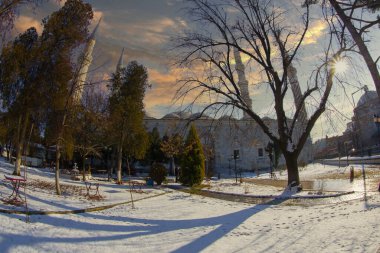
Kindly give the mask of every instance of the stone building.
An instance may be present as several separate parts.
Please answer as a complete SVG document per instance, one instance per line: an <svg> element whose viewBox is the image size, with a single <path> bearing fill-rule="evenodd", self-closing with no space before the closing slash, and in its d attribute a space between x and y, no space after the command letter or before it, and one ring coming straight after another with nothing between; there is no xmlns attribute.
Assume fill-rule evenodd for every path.
<svg viewBox="0 0 380 253"><path fill-rule="evenodd" d="M356 149L373 147L374 146L378 146L380 141L379 134L379 122L376 123L375 121L380 115L380 100L378 96L376 91L370 91L365 85L364 90L364 94L360 97L354 110L354 115L352 118L351 132L353 137L353 142Z"/></svg>
<svg viewBox="0 0 380 253"><path fill-rule="evenodd" d="M354 110L354 115L351 120L347 125L346 129L342 135L330 137L316 141L313 148L315 153L315 159L335 158L334 157L353 155L353 156L370 155L380 152L380 100L378 97L377 92L368 90L367 85L362 88L364 90L364 94L359 99Z"/></svg>
<svg viewBox="0 0 380 253"><path fill-rule="evenodd" d="M199 114L192 114L181 112L176 112L165 115L162 119L157 119L150 117L145 117L145 124L148 131L152 131L155 126L158 130L161 136L177 133L186 136L188 129L190 120L195 118L194 122L203 145L212 150L212 154L207 157L209 163L214 169L214 173L229 174L233 173L235 162L233 158L234 150L239 150L239 159L236 160L237 169L244 171L251 171L267 169L270 167L270 160L265 150L270 140L253 120L245 118L241 119L234 119L226 116L218 119L214 119L207 116L203 116L199 118ZM311 145L306 144L303 152L300 157L300 160L307 162L311 160L312 155L311 150ZM273 132L275 132L277 123L275 120L268 118L263 119ZM280 164L284 164L284 160L280 158Z"/></svg>

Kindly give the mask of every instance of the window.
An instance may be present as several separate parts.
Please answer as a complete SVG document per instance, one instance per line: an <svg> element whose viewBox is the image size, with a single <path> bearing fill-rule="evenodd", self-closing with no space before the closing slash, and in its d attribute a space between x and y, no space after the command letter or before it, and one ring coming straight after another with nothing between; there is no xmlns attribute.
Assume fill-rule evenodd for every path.
<svg viewBox="0 0 380 253"><path fill-rule="evenodd" d="M263 157L263 148L259 148L258 151L258 157Z"/></svg>

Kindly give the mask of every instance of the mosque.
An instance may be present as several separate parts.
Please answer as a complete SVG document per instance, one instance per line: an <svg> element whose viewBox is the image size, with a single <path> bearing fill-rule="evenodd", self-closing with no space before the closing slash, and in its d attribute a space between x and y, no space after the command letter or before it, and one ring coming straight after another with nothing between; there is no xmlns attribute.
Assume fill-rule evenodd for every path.
<svg viewBox="0 0 380 253"><path fill-rule="evenodd" d="M244 113L241 119L232 118L229 116L224 116L218 119L215 119L205 115L193 114L185 112L174 112L166 115L160 119L145 116L144 121L146 127L148 131L152 131L153 128L157 128L161 136L178 133L186 137L190 121L194 123L200 136L203 147L209 151L206 154L206 167L212 167L214 173L229 174L235 169L247 171L266 169L272 165L268 155L265 150L270 140L255 121ZM83 53L83 59L77 91L75 95L75 100L80 101L82 94L89 66L92 60L92 53L95 43L95 33L99 26L100 20L89 38ZM298 130L302 128L307 121L307 114L303 103L299 102L302 96L297 77L296 69L291 65L288 70L289 74L289 80L296 105L302 106L300 113ZM238 83L243 100L248 106L252 107L252 101L249 94L248 85L245 75L245 67L237 50L234 50L234 57L236 62L235 67L238 78ZM299 158L299 162L308 162L312 159L311 144L311 139L309 138ZM276 132L277 124L276 120L269 118L264 118L263 120L272 132ZM123 50L117 65L117 69L123 66ZM240 156L233 156L234 152L238 152ZM280 159L280 165L284 163L284 159ZM300 134L295 131L295 135Z"/></svg>
<svg viewBox="0 0 380 253"><path fill-rule="evenodd" d="M245 113L241 119L232 118L229 116L224 116L218 119L215 119L205 115L196 114L192 114L184 112L175 112L165 115L161 120L146 116L144 120L148 131L152 131L153 128L157 128L161 136L178 133L185 137L190 122L194 123L196 127L202 143L206 152L206 166L212 167L214 173L229 174L233 174L235 170L242 171L255 171L271 168L271 162L268 155L265 150L270 140L257 123ZM291 65L289 69L290 82L296 105L302 105L300 112L300 119L294 135L296 137L300 135L300 131L307 121L307 114L304 105L298 102L302 96L298 81L296 77L296 69ZM239 52L235 49L234 54L236 63L235 68L238 75L238 83L243 99L248 106L252 107L252 101L249 94L248 86L248 82L245 77L245 68L242 62ZM299 158L299 163L306 163L312 161L312 150L311 139L309 138L306 143L302 152ZM277 126L277 121L267 117L264 122L272 132L276 132ZM279 162L281 166L286 163L282 157ZM238 158L234 155L235 151L239 154Z"/></svg>
<svg viewBox="0 0 380 253"><path fill-rule="evenodd" d="M186 136L188 130L189 122L193 122L196 127L202 143L206 152L207 165L214 169L214 173L229 174L233 174L235 169L234 150L238 150L240 156L236 161L237 170L248 171L252 171L268 169L271 165L269 157L265 150L270 140L254 120L247 118L237 119L226 116L216 119L206 116L198 117L201 115L181 112L176 112L165 115L161 120L146 116L144 120L147 130L152 131L156 126L162 138L163 135L170 135L177 133ZM299 162L308 162L312 159L311 142L307 142L303 151L300 156ZM264 122L269 126L272 131L275 131L277 124L276 120L265 117ZM280 158L280 165L284 164L284 160Z"/></svg>

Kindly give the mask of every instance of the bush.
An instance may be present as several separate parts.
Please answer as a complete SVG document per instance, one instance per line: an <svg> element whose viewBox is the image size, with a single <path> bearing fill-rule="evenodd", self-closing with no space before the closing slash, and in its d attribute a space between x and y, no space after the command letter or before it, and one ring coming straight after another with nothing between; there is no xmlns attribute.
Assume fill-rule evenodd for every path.
<svg viewBox="0 0 380 253"><path fill-rule="evenodd" d="M158 184L156 185L161 185L164 180L165 180L167 175L167 171L166 167L162 164L158 163L153 163L151 167L149 175L151 179L155 181Z"/></svg>

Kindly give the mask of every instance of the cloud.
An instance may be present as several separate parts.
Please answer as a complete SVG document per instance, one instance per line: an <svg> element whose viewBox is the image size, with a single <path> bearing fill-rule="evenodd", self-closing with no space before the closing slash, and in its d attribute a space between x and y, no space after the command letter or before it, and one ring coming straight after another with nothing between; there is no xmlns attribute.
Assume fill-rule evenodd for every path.
<svg viewBox="0 0 380 253"><path fill-rule="evenodd" d="M327 27L327 23L323 20L317 20L311 24L305 36L303 43L305 45L313 44L317 43L318 39L324 35L325 35L325 30Z"/></svg>
<svg viewBox="0 0 380 253"><path fill-rule="evenodd" d="M157 17L149 19L138 19L126 20L123 18L126 14L122 11L110 12L106 11L103 13L104 19L104 23L101 27L102 36L115 41L137 47L141 47L142 45L150 47L158 47L166 44L169 40L171 34L174 34L187 27L187 23L181 18Z"/></svg>
<svg viewBox="0 0 380 253"><path fill-rule="evenodd" d="M149 76L149 80L152 85L152 89L148 90L145 99L146 108L148 112L153 108L157 106L157 105L169 107L173 105L173 100L175 95L178 88L176 84L181 72L179 69L173 68L165 73L163 73L154 68L149 68L148 70Z"/></svg>
<svg viewBox="0 0 380 253"><path fill-rule="evenodd" d="M25 32L28 28L33 27L35 27L38 33L41 34L42 32L42 25L40 21L39 20L29 16L21 15L16 21L14 27L15 31L19 33L21 33Z"/></svg>

